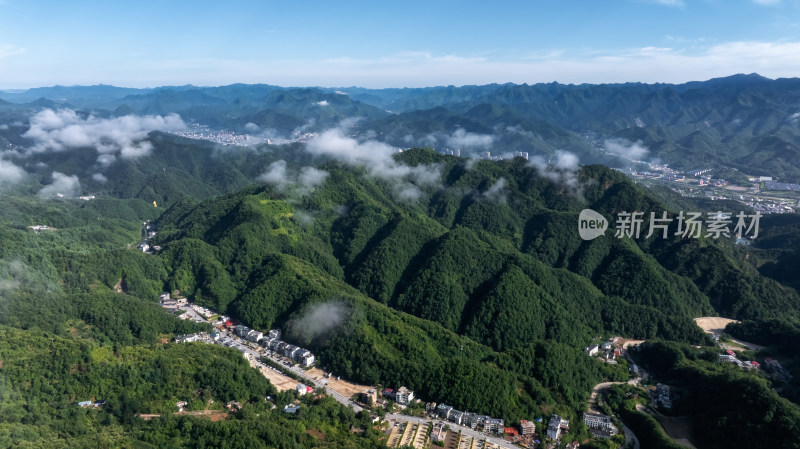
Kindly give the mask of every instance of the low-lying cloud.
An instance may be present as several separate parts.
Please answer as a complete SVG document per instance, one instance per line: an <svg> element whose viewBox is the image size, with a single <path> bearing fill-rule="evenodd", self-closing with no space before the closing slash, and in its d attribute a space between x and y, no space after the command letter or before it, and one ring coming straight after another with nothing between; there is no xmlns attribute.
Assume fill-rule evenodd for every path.
<svg viewBox="0 0 800 449"><path fill-rule="evenodd" d="M530 131L526 130L520 125L513 126L508 126L505 128L506 132L520 135L532 140L537 139L538 136L534 133Z"/></svg>
<svg viewBox="0 0 800 449"><path fill-rule="evenodd" d="M503 203L507 203L507 195L506 182L505 178L501 177L484 192L483 191L483 196L488 199L495 202Z"/></svg>
<svg viewBox="0 0 800 449"><path fill-rule="evenodd" d="M293 189L302 195L308 194L316 188L322 185L329 175L327 171L308 166L301 169L298 174L289 169L285 160L279 160L269 164L265 172L258 176L256 181L275 186L279 191L284 192Z"/></svg>
<svg viewBox="0 0 800 449"><path fill-rule="evenodd" d="M529 165L535 168L540 176L544 177L559 185L563 186L571 193L575 195L579 198L582 198L582 189L577 175L580 168L579 163L579 158L574 154L570 152L561 150L557 150L553 158L546 162L542 156L535 156L530 158Z"/></svg>
<svg viewBox="0 0 800 449"><path fill-rule="evenodd" d="M353 313L352 307L347 303L341 300L336 300L313 305L306 310L300 317L291 321L288 325L290 334L306 344L317 340L326 338L333 332L340 328Z"/></svg>
<svg viewBox="0 0 800 449"><path fill-rule="evenodd" d="M256 178L257 181L275 186L280 190L282 190L292 183L287 174L287 164L285 160L279 160L274 162L270 163L265 172L260 175Z"/></svg>
<svg viewBox="0 0 800 449"><path fill-rule="evenodd" d="M56 110L46 109L30 118L30 129L22 135L32 140L33 144L27 151L37 153L52 151L56 152L74 148L95 148L98 153L98 161L103 165L108 165L117 157L133 159L149 154L153 145L145 139L150 131L174 131L184 129L186 125L176 113L163 116L142 116L130 115L114 118L99 118L94 116L82 117L73 110L67 109Z"/></svg>
<svg viewBox="0 0 800 449"><path fill-rule="evenodd" d="M629 140L622 138L616 138L614 139L607 139L604 143L605 148L610 152L625 159L633 161L641 161L649 152L649 150L640 139L635 142L630 142Z"/></svg>
<svg viewBox="0 0 800 449"><path fill-rule="evenodd" d="M16 165L10 161L0 158L0 187L2 187L18 183L23 179L26 174L25 170Z"/></svg>
<svg viewBox="0 0 800 449"><path fill-rule="evenodd" d="M95 173L91 176L92 180L99 183L104 184L108 181L107 177L101 173Z"/></svg>
<svg viewBox="0 0 800 449"><path fill-rule="evenodd" d="M479 134L468 132L462 128L460 128L447 137L446 141L447 145L456 148L460 148L481 149L489 147L493 144L495 138L491 135Z"/></svg>
<svg viewBox="0 0 800 449"><path fill-rule="evenodd" d="M299 184L305 188L312 189L321 186L329 176L330 174L326 171L307 166L302 168L298 177Z"/></svg>
<svg viewBox="0 0 800 449"><path fill-rule="evenodd" d="M80 183L78 177L74 175L70 176L59 172L54 171L52 174L52 183L46 186L39 191L38 195L43 198L52 198L60 196L66 198L75 198L80 192Z"/></svg>
<svg viewBox="0 0 800 449"><path fill-rule="evenodd" d="M353 166L365 167L370 175L395 182L398 188L397 193L401 199L410 200L418 199L422 194L418 186L439 184L441 178L440 167L435 165L426 165L410 166L397 161L393 156L398 150L384 143L373 140L360 141L352 137L346 136L341 128L335 128L324 132L308 143L305 149L312 154L329 157Z"/></svg>

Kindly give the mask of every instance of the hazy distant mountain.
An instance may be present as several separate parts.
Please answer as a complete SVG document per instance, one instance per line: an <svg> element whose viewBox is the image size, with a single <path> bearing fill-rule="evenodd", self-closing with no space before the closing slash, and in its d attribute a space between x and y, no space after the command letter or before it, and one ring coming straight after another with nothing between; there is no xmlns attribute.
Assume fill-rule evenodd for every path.
<svg viewBox="0 0 800 449"><path fill-rule="evenodd" d="M320 131L346 124L364 135L376 135L381 140L397 147L425 146L452 147L475 153L487 150L499 155L522 151L547 157L562 149L578 154L582 162L622 166L632 162L608 156L597 150L606 139L624 139L647 150L638 155L645 161L659 159L681 170L699 167L738 169L747 173L800 181L800 79L768 79L754 73L676 85L631 83L566 85L557 83L528 85L502 84L391 89L339 88L282 88L277 86L236 84L218 87L181 86L152 89L130 89L107 86L85 86L37 88L15 93L0 93L1 98L14 104L0 104L0 110L35 110L43 108L78 107L109 115L178 113L186 120L214 127L287 136L298 130ZM483 140L453 135L457 132L486 136ZM583 136L589 132L596 138L593 145Z"/></svg>

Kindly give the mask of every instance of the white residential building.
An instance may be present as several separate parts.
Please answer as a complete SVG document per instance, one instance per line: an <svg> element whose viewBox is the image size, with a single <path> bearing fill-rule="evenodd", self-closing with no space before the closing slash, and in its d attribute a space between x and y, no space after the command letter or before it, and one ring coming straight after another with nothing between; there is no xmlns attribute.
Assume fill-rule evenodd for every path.
<svg viewBox="0 0 800 449"><path fill-rule="evenodd" d="M562 430L568 430L569 426L569 421L564 419L557 415L553 414L550 419L546 433L548 437L555 441L558 440L561 434Z"/></svg>
<svg viewBox="0 0 800 449"><path fill-rule="evenodd" d="M610 417L602 415L589 413L584 413L584 422L588 428L604 429L612 429L614 426L610 418Z"/></svg>
<svg viewBox="0 0 800 449"><path fill-rule="evenodd" d="M485 421L484 427L484 431L487 431L497 433L501 433L504 428L504 420L497 418L491 418Z"/></svg>
<svg viewBox="0 0 800 449"><path fill-rule="evenodd" d="M305 367L308 367L314 364L315 357L309 350L304 350L298 355L297 360L298 362Z"/></svg>
<svg viewBox="0 0 800 449"><path fill-rule="evenodd" d="M409 405L411 401L412 401L414 397L414 393L410 390L403 386L402 386L395 392L395 400L398 404L405 405Z"/></svg>
<svg viewBox="0 0 800 449"><path fill-rule="evenodd" d="M246 334L246 338L250 341L253 342L257 342L263 339L263 333L258 331L252 330Z"/></svg>

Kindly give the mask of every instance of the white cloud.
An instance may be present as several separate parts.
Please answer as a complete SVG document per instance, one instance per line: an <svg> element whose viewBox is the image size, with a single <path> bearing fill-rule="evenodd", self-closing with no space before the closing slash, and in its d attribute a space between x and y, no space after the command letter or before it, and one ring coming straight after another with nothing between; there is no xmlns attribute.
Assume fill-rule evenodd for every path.
<svg viewBox="0 0 800 449"><path fill-rule="evenodd" d="M94 173L91 178L95 181L102 184L106 183L108 180L106 176L101 173Z"/></svg>
<svg viewBox="0 0 800 449"><path fill-rule="evenodd" d="M579 198L582 198L582 189L577 175L579 168L579 158L574 154L570 152L561 150L557 150L553 158L546 162L542 156L535 156L530 158L529 165L535 168L540 176L544 177L555 183L564 187L571 193L575 195Z"/></svg>
<svg viewBox="0 0 800 449"><path fill-rule="evenodd" d="M72 198L77 196L80 191L80 184L77 176L74 175L70 176L55 171L51 173L53 182L40 190L38 194L44 198L51 198L59 196L59 194L66 198Z"/></svg>
<svg viewBox="0 0 800 449"><path fill-rule="evenodd" d="M267 170L256 178L257 181L276 186L281 191L292 183L287 174L287 164L285 160L279 160L274 162L273 162L268 166Z"/></svg>
<svg viewBox="0 0 800 449"><path fill-rule="evenodd" d="M651 2L657 4L665 6L673 7L677 7L681 8L685 6L685 4L683 0L651 0Z"/></svg>
<svg viewBox="0 0 800 449"><path fill-rule="evenodd" d="M465 131L463 128L459 128L451 135L446 138L447 145L458 148L469 148L473 149L489 147L494 141L494 137L490 135L478 134Z"/></svg>
<svg viewBox="0 0 800 449"><path fill-rule="evenodd" d="M116 160L116 156L112 154L100 154L97 158L97 162L104 167L108 166Z"/></svg>
<svg viewBox="0 0 800 449"><path fill-rule="evenodd" d="M317 169L309 166L310 167L303 167L298 178L299 183L304 187L308 189L312 189L322 185L329 175L327 171Z"/></svg>
<svg viewBox="0 0 800 449"><path fill-rule="evenodd" d="M417 186L432 185L439 183L441 175L439 166L424 165L410 166L397 162L393 156L398 151L382 142L372 140L360 141L345 135L343 129L335 128L324 132L309 142L306 147L307 151L313 154L330 157L351 165L365 167L372 176L390 180L396 183L399 198L407 200L415 200L421 196L421 192Z"/></svg>
<svg viewBox="0 0 800 449"><path fill-rule="evenodd" d="M310 342L321 338L325 338L338 329L347 321L352 314L352 309L350 305L343 301L339 300L334 300L324 303L314 304L303 311L302 315L294 317L287 325L289 334L303 342Z"/></svg>
<svg viewBox="0 0 800 449"><path fill-rule="evenodd" d="M215 85L234 83L264 83L292 86L318 86L357 85L374 88L383 87L482 84L498 82L530 83L559 81L563 83L676 82L696 81L739 73L757 72L768 77L795 77L800 72L799 41L794 40L722 42L712 46L705 42L670 42L676 46L669 51L648 52L635 48L543 48L525 55L493 56L502 54L438 54L416 51L403 52L370 59L356 58L243 60L230 58L174 59L167 61L133 61L126 63L101 65L98 61L84 61L60 72L58 82L62 84L91 84L101 82L114 84L143 86L176 84ZM0 84L8 86L34 86L55 83L49 65L23 66L14 57L15 65L6 65L0 73ZM761 48L768 49L767 54L760 54Z"/></svg>
<svg viewBox="0 0 800 449"><path fill-rule="evenodd" d="M0 159L0 187L7 185L15 184L22 180L26 174L25 170L24 170L8 160Z"/></svg>
<svg viewBox="0 0 800 449"><path fill-rule="evenodd" d="M106 166L112 162L115 156L132 159L147 155L153 148L149 141L144 140L151 131L168 131L184 129L186 125L176 113L165 116L140 116L130 115L121 117L106 119L89 116L85 118L78 115L75 111L67 109L58 110L46 109L31 117L29 130L22 135L32 140L34 145L26 151L35 152L62 151L72 148L93 147L99 153L98 162Z"/></svg>
<svg viewBox="0 0 800 449"><path fill-rule="evenodd" d="M311 192L316 188L322 185L329 175L327 171L308 166L302 168L298 174L293 173L287 168L287 164L285 160L279 160L271 163L267 168L266 171L256 178L257 181L275 186L281 192L295 189L295 193L305 195Z"/></svg>
<svg viewBox="0 0 800 449"><path fill-rule="evenodd" d="M316 104L320 106L327 106L330 104L325 100L321 100L323 101L318 101Z"/></svg>
<svg viewBox="0 0 800 449"><path fill-rule="evenodd" d="M16 46L5 44L7 45L0 45L0 59L15 55L20 54L25 52L25 48L15 47Z"/></svg>
<svg viewBox="0 0 800 449"><path fill-rule="evenodd" d="M507 189L505 188L506 182L505 178L501 177L494 183L484 192L483 191L483 196L488 199L496 202L505 203L507 202Z"/></svg>
<svg viewBox="0 0 800 449"><path fill-rule="evenodd" d="M607 150L626 159L634 161L641 161L649 152L649 150L640 139L635 142L631 142L626 139L618 138L620 139L609 139L605 140L604 144Z"/></svg>
<svg viewBox="0 0 800 449"><path fill-rule="evenodd" d="M739 73L757 72L768 77L795 77L800 71L797 47L800 43L797 38L768 41L721 42L707 35L708 42L679 44L669 52L652 55L629 54L636 48L607 47L543 48L524 54L517 53L506 56L506 52L450 54L409 51L373 58L358 58L344 57L320 59L257 59L209 58L121 61L117 64L102 64L102 60L84 60L65 65L55 81L51 67L52 61L22 63L22 58L9 58L0 69L0 85L30 87L54 84L93 84L99 82L140 87L173 84L218 85L234 83L265 83L289 86L330 86L355 85L374 88L384 87L483 84L498 82L530 83L559 81L565 83L668 82L674 83L700 80ZM721 49L735 46L742 43L747 47L767 46L781 55L776 59L749 52L737 58L719 60L717 52ZM718 45L708 45L713 39Z"/></svg>
<svg viewBox="0 0 800 449"><path fill-rule="evenodd" d="M506 132L518 134L528 138L529 139L535 139L537 138L536 134L530 131L525 130L522 126L518 125L514 126L506 126Z"/></svg>

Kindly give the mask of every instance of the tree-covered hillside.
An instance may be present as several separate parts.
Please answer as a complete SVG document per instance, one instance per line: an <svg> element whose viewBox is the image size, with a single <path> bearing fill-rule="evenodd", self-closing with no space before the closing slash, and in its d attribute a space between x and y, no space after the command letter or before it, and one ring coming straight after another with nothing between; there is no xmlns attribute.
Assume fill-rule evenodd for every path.
<svg viewBox="0 0 800 449"><path fill-rule="evenodd" d="M257 329L282 328L290 341L313 349L321 365L349 379L369 384L406 385L423 398L513 421L554 411L577 420L593 385L604 380L625 380L626 364L607 365L585 355L582 347L602 337L659 338L700 345L709 341L690 319L707 313L763 320L797 313L797 292L760 273L751 262L756 250L712 239L613 238L614 215L622 211L661 212L670 208L617 171L587 165L578 170L537 167L520 158L501 162L471 161L417 149L366 163L312 153L297 146L220 150L160 134L150 136L155 148L150 156L110 165L103 196L89 201L3 194L0 260L0 319L4 325L27 330L15 339L46 332L93 347L114 348L114 357L155 344L172 335L199 330L198 326L166 315L155 302L160 291L177 289L197 303L231 315ZM612 225L604 237L582 241L577 232L578 213L586 207L601 212ZM154 219L158 233L149 243L163 247L156 255L137 251L143 220ZM200 436L226 431L204 425L185 435ZM66 155L56 154L49 163L80 165ZM136 421L121 430L127 439L142 424ZM36 233L26 227L37 223L57 228ZM152 428L143 430L139 440L155 441ZM31 179L17 187L16 193L35 188ZM307 321L324 309L323 322ZM117 375L104 370L97 383ZM130 382L151 375L140 369ZM239 422L241 432L261 432ZM81 175L91 179L92 166Z"/></svg>
<svg viewBox="0 0 800 449"><path fill-rule="evenodd" d="M610 235L585 243L577 234L577 213L587 206L610 217L617 211L663 211L665 206L619 173L597 166L585 167L577 174L581 191L548 178L521 159L504 162L472 162L415 149L395 156L398 163L439 169L444 184L417 184L422 195L411 201L403 198L395 181L370 175L369 171L330 160L319 167L329 174L317 189L299 191L280 186L257 186L198 203L188 200L178 202L157 220L160 255L167 268L166 285L213 309L226 312L259 329L283 325L293 339L318 351L323 365L350 378L367 383L405 384L432 400L445 400L459 407L512 418L539 409L541 405L559 402L577 406L585 397L585 388L604 376L611 376L583 356L580 349L598 335L618 334L633 338L662 338L700 344L706 339L690 318L716 313L750 318L797 312L797 292L761 275L747 263L740 247L710 239L617 239ZM333 331L320 334L301 332L292 324L321 303L342 306ZM540 360L531 371L521 369L526 360Z"/></svg>

